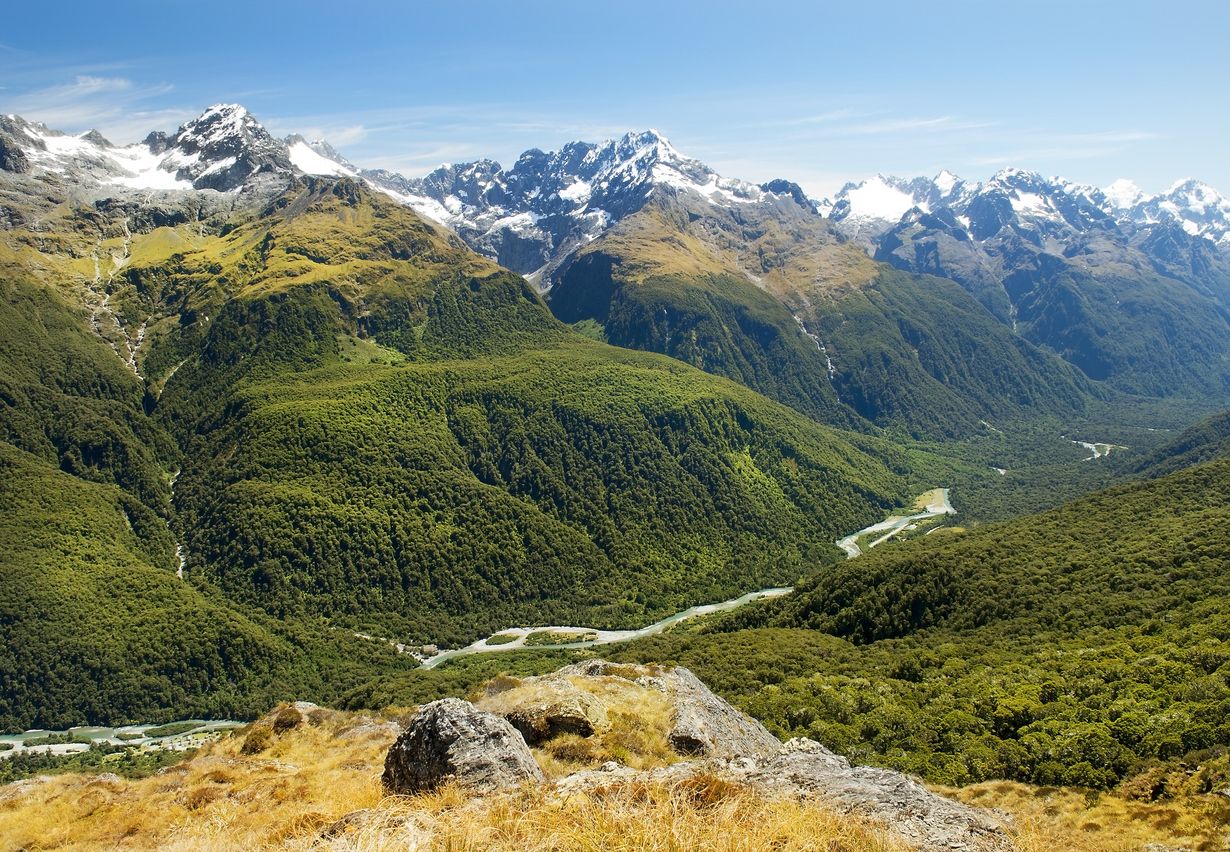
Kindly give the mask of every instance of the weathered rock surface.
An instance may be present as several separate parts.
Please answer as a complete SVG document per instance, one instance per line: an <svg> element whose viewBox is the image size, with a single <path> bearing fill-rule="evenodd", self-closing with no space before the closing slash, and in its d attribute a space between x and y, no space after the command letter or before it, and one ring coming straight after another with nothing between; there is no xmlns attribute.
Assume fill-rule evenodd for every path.
<svg viewBox="0 0 1230 852"><path fill-rule="evenodd" d="M778 753L782 744L763 725L747 716L713 693L694 674L684 667L640 666L614 664L600 660L590 660L563 668L555 676L620 677L666 694L674 708L673 726L668 738L672 748L681 754L711 757L765 757Z"/></svg>
<svg viewBox="0 0 1230 852"><path fill-rule="evenodd" d="M933 793L913 777L889 770L863 766L853 766L845 759L811 740L791 740L775 758L745 773L741 780L766 792L820 798L842 812L859 814L891 827L911 844L926 850L1007 850L1013 848L1001 825L985 812Z"/></svg>
<svg viewBox="0 0 1230 852"><path fill-rule="evenodd" d="M713 693L688 669L676 666L662 677L665 689L672 698L676 707L674 726L669 736L671 746L681 753L718 757L767 757L781 751L781 743L759 722L750 718Z"/></svg>
<svg viewBox="0 0 1230 852"><path fill-rule="evenodd" d="M446 698L423 706L387 754L382 780L387 791L398 794L412 794L430 791L451 779L463 786L479 792L488 792L517 787L526 782L544 782L544 777L521 735L505 719L478 709L468 702L453 698Z"/></svg>
<svg viewBox="0 0 1230 852"><path fill-rule="evenodd" d="M552 681L550 695L542 697L531 694L513 695L501 701L499 695L493 702L495 706L489 708L503 717L518 730L529 745L536 745L564 734L573 734L586 738L609 727L606 708L593 695L580 689L564 678L557 683Z"/></svg>

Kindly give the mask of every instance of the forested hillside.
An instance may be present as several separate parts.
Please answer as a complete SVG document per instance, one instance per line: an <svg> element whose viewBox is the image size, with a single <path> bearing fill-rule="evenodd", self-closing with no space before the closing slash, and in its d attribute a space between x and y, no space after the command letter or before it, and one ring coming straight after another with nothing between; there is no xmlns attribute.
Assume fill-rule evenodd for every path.
<svg viewBox="0 0 1230 852"><path fill-rule="evenodd" d="M177 493L191 563L232 597L276 614L317 613L423 641L471 639L511 621L564 619L623 625L764 584L789 581L836 554L830 542L903 496L904 458L872 439L834 433L745 389L660 357L627 353L585 339L556 322L520 278L497 270L428 232L411 212L368 196L348 199L315 194L227 239L261 245L259 266L210 327L200 357L183 365L168 384L157 413L183 441L188 459ZM387 246L401 238L399 215L407 232L422 231L431 248L389 258ZM377 288L337 285L340 255L351 277L378 276ZM314 252L307 261L298 249L309 232ZM385 219L388 235L368 227L370 218Z"/></svg>
<svg viewBox="0 0 1230 852"><path fill-rule="evenodd" d="M26 226L4 231L0 337L4 486L3 613L7 631L0 727L157 718L168 714L246 715L278 698L329 698L338 687L413 661L349 635L358 628L402 641L458 643L517 620L627 625L764 584L788 582L839 555L831 541L904 499L909 468L905 455L873 437L834 431L740 386L660 356L627 352L585 338L556 321L526 282L475 255L454 237L350 180L299 179L283 192L236 196L243 203L193 206L190 197L137 207L105 202L90 207L33 198Z"/></svg>
<svg viewBox="0 0 1230 852"><path fill-rule="evenodd" d="M1227 639L1230 635L1225 531L1230 518L1230 462L1219 460L1161 478L1112 488L1043 514L960 534L939 534L877 551L825 570L787 598L732 615L703 634L649 639L630 647L623 658L675 660L693 667L783 734L812 736L859 759L903 768L949 784L996 778L1102 787L1147 770L1150 761L1191 767L1216 757L1230 736ZM1225 760L1210 762L1203 784L1225 783Z"/></svg>
<svg viewBox="0 0 1230 852"><path fill-rule="evenodd" d="M821 219L786 195L758 206L727 209L663 190L650 204L581 249L563 267L548 297L552 310L566 322L583 324L617 345L666 353L713 373L731 377L798 409L832 421L835 399L845 405L846 418L863 419L919 437L949 438L977 433L981 420L1067 415L1082 411L1089 400L1104 393L1073 367L1015 335L965 290L949 281L902 272L870 260L857 246L841 242Z"/></svg>

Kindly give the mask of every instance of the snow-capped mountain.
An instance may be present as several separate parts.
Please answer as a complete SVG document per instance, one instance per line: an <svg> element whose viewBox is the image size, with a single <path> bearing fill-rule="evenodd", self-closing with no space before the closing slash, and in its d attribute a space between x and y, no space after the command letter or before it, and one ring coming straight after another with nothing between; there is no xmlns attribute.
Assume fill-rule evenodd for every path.
<svg viewBox="0 0 1230 852"><path fill-rule="evenodd" d="M142 142L116 147L96 131L71 136L14 115L0 116L0 168L10 172L54 176L80 185L142 190L238 190L267 176L277 179L289 178L295 173L355 176L358 172L323 141L311 143L299 136L278 140L241 105L218 103L173 133L151 132Z"/></svg>
<svg viewBox="0 0 1230 852"><path fill-rule="evenodd" d="M1046 178L1038 173L1009 168L980 183L966 182L945 170L934 178L917 177L909 179L879 175L860 182L846 184L837 194L816 204L832 220L843 234L869 247L912 211L931 213L945 207L980 240L995 233L1008 222L1027 223L1054 234L1067 227L1082 232L1090 228L1105 228L1109 219L1131 232L1162 224L1175 223L1187 233L1230 248L1230 201L1208 185L1190 178L1177 182L1163 193L1148 196L1130 180L1120 179L1103 188L1076 184L1061 177Z"/></svg>
<svg viewBox="0 0 1230 852"><path fill-rule="evenodd" d="M1188 234L1205 238L1230 249L1230 200L1205 183L1189 178L1177 182L1164 192L1150 197L1141 196L1125 212L1124 218L1141 226L1164 222L1177 223Z"/></svg>
<svg viewBox="0 0 1230 852"><path fill-rule="evenodd" d="M754 203L785 194L832 222L839 232L874 254L886 250L878 245L906 218L936 214L976 241L989 239L1008 225L1030 240L1062 254L1078 235L1118 228L1124 241L1157 248L1162 263L1200 266L1204 261L1190 258L1184 237L1195 237L1230 251L1230 202L1210 186L1188 178L1153 197L1123 179L1100 189L1010 168L981 183L963 180L950 172L906 179L882 175L844 186L833 198L812 202L796 185L784 180L758 185L721 176L701 161L685 156L657 131L634 132L602 143L572 142L553 152L528 150L508 169L490 160L442 166L423 178L354 166L323 140L310 141L297 134L278 140L240 104L217 104L171 134L156 131L135 145L115 146L96 131L71 136L14 115L0 116L0 170L46 176L103 190L237 190L266 181L282 182L298 174L355 177L455 231L478 251L548 287L555 267L570 253L644 205L655 191L691 193L719 207Z"/></svg>
<svg viewBox="0 0 1230 852"><path fill-rule="evenodd" d="M163 155L157 168L169 171L173 169L178 180L190 182L194 188L225 191L237 188L259 173L287 174L292 168L285 142L276 139L241 105L223 104L210 107L202 115L183 126L171 137L161 133L152 133L144 142L153 155Z"/></svg>
<svg viewBox="0 0 1230 852"><path fill-rule="evenodd" d="M909 180L880 174L863 181L847 183L832 199L825 199L817 204L818 209L836 223L839 231L857 242L868 245L879 235L901 219L904 214L916 208L924 213L936 207L952 203L966 192L967 183L945 169L931 179L920 177Z"/></svg>
<svg viewBox="0 0 1230 852"><path fill-rule="evenodd" d="M693 192L717 206L759 202L767 193L763 187L722 177L700 161L681 155L662 135L651 129L601 143L573 142L554 152L526 151L509 170L490 160L441 167L422 178L409 179L386 171L363 171L364 177L417 211L454 229L474 248L514 270L548 284L551 267L571 249L588 242L628 214L641 208L655 190Z"/></svg>

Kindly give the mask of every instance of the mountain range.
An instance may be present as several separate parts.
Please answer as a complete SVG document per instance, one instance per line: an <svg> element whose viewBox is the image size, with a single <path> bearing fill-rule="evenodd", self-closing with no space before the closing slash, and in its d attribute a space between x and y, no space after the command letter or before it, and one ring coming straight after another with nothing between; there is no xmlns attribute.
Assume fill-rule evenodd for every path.
<svg viewBox="0 0 1230 852"><path fill-rule="evenodd" d="M633 133L602 143L571 142L556 152L526 151L510 169L489 160L443 166L420 178L354 166L324 141L274 137L239 105L216 105L172 134L152 133L141 143L116 148L95 132L70 137L11 115L0 120L0 160L9 171L72 183L76 192L212 190L229 193L279 186L299 174L353 177L451 230L475 251L526 277L562 318L619 345L661 352L738 381L832 423L902 424L912 431L969 432L982 420L1007 417L1024 408L1078 410L1084 398L1113 391L1156 396L1226 396L1230 379L1230 202L1206 185L1188 179L1154 197L1123 181L1101 190L1010 168L979 184L942 172L933 179L874 177L817 202L787 179L758 185L726 177L678 151L657 131ZM970 374L974 349L1018 353L1006 374L997 353L993 376ZM985 311L933 280L889 275L886 268L956 281ZM962 313L961 342L934 321L952 309ZM884 382L884 368L910 376L906 381ZM850 315L861 316L856 337L848 337Z"/></svg>
<svg viewBox="0 0 1230 852"><path fill-rule="evenodd" d="M355 634L458 645L512 622L636 626L684 607L803 577L842 558L833 541L956 471L992 476L987 456L960 456L947 439L996 441L1008 424L1082 420L1093 408L1148 397L1198 398L1206 406L1230 395L1230 318L1223 204L1202 188L1161 200L1087 190L1017 171L971 186L949 175L911 183L910 205L894 217L855 186L832 202L815 200L785 178L758 185L721 176L651 131L523 155L509 170L489 161L443 167L419 179L354 166L324 141L275 137L241 106L218 104L177 130L120 148L94 132L73 137L12 115L0 118L0 458L5 473L0 621L6 624L0 726L155 716L172 706L222 716L254 712L280 690L330 697L403 660Z"/></svg>

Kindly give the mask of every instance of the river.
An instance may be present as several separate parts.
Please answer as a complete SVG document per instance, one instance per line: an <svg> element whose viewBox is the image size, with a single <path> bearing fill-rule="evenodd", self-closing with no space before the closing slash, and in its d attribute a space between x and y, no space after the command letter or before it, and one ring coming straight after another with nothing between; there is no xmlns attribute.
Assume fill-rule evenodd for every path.
<svg viewBox="0 0 1230 852"><path fill-rule="evenodd" d="M867 549L874 547L893 537L915 523L942 515L956 514L949 500L949 488L938 488L922 494L917 502L924 504L922 510L916 513L907 515L892 515L884 520L837 540L836 545L846 552L848 560L854 558L864 553L859 540L865 536L883 533L866 545Z"/></svg>
<svg viewBox="0 0 1230 852"><path fill-rule="evenodd" d="M423 661L422 668L433 668L448 660L475 654L502 652L523 649L527 647L541 647L553 649L578 649L627 641L661 633L678 622L698 616L735 609L753 601L783 596L793 590L788 587L761 589L721 603L694 606L640 629L624 630L603 630L591 628L558 626L508 628L460 649L443 651ZM593 637L578 641L538 646L526 646L526 640L530 635L542 633L579 634ZM489 640L495 636L504 637L515 636L511 641L489 644Z"/></svg>
<svg viewBox="0 0 1230 852"><path fill-rule="evenodd" d="M0 735L0 744L9 744L12 748L0 750L0 759L25 751L37 753L69 754L88 750L93 743L175 750L184 750L194 747L224 731L241 726L242 722L227 720L186 720L171 724L182 725L193 723L193 728L170 736L152 737L145 734L148 730L167 727L167 725L142 724L118 727L82 726L57 731L37 729L15 734ZM54 735L59 736L68 735L77 742L27 746L25 742Z"/></svg>

